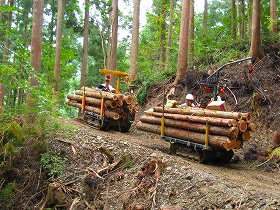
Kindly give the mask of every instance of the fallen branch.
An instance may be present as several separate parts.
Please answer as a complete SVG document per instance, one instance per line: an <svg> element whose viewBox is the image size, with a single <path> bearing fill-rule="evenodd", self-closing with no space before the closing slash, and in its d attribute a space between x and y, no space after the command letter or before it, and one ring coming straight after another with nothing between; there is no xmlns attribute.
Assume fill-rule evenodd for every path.
<svg viewBox="0 0 280 210"><path fill-rule="evenodd" d="M120 158L118 159L113 163L112 164L107 166L107 167L100 169L96 171L97 174L102 175L106 173L110 173L108 172L115 170L113 169L117 168L122 159Z"/></svg>
<svg viewBox="0 0 280 210"><path fill-rule="evenodd" d="M86 168L89 170L93 173L95 174L93 175L95 175L99 178L103 180L105 180L105 178L104 178L97 173L97 172L92 169L88 167Z"/></svg>
<svg viewBox="0 0 280 210"><path fill-rule="evenodd" d="M264 162L256 166L259 167L267 163L273 158L274 154L276 151L275 149L271 154L271 157Z"/></svg>
<svg viewBox="0 0 280 210"><path fill-rule="evenodd" d="M88 208L92 210L94 210L96 209L85 200L84 201L85 203Z"/></svg>
<svg viewBox="0 0 280 210"><path fill-rule="evenodd" d="M69 209L70 210L72 210L75 204L78 203L78 199L80 198L76 197L73 201Z"/></svg>

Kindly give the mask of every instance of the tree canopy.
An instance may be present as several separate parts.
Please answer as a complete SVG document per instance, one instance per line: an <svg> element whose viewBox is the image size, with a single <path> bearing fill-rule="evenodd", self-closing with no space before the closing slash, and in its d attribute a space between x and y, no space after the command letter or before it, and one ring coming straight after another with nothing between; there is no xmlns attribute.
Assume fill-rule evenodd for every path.
<svg viewBox="0 0 280 210"><path fill-rule="evenodd" d="M110 28L112 24L110 16L114 6L111 1L100 0L90 1L86 7L84 1L70 0L64 6L64 15L61 30L60 75L58 95L60 99L55 106L57 113L72 116L76 113L64 104L66 94L79 87L81 77L82 61L82 43L84 32L84 11L87 6L89 10L88 60L86 82L86 86L93 86L103 81L104 76L98 73L99 69L104 68L108 60L107 53L110 45L111 35ZM233 1L235 6L229 1L212 0L208 2L207 11L195 12L194 17L194 27L192 61L188 63L189 70L202 71L208 66L217 63L223 63L232 59L248 56L250 49L252 22L252 1ZM152 7L145 11L146 21L143 25L143 10L140 16L139 41L137 66L138 76L136 83L140 88L139 95L151 84L155 82L165 80L176 75L180 34L180 26L182 11L182 1L153 0ZM0 102L1 106L8 110L15 110L19 113L25 111L26 95L30 88L28 82L30 73L35 70L31 67L30 52L32 34L31 29L33 4L33 0L15 0L7 2L0 6L1 21L0 26L0 34L6 39L1 39L1 49L0 53L2 58L0 83L5 85L0 96L5 96ZM53 73L55 62L55 49L58 12L58 2L44 0L44 16L42 40L42 59L41 72L36 75L40 85L40 90L37 90L38 98L42 113L53 113L52 97L55 80ZM133 16L133 0L123 0L119 2L118 23L118 41L116 70L129 72ZM264 45L269 42L279 42L279 31L275 22L279 22L279 10L273 13L271 20L270 0L262 0L260 11L261 26L260 31L261 44ZM207 12L207 33L205 32L204 23L204 12ZM122 83L124 89L128 88L128 84ZM138 96L140 102L144 99ZM141 1L140 6L146 2ZM235 20L231 20L234 14ZM232 36L233 30L236 35ZM195 1L195 5L200 3Z"/></svg>

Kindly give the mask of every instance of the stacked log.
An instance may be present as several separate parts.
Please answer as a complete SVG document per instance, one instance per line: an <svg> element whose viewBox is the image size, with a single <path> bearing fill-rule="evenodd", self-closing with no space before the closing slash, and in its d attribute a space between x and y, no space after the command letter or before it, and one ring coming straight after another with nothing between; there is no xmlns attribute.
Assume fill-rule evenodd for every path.
<svg viewBox="0 0 280 210"><path fill-rule="evenodd" d="M140 116L140 120L136 125L137 129L157 134L161 134L161 129L162 117L164 117L164 135L200 144L205 144L206 133L207 125L209 128L208 145L225 149L228 151L234 149L240 149L242 146L244 141L248 141L250 138L250 131L255 131L255 124L251 122L251 113L229 112L189 107L183 109L179 108L155 107L153 109L145 112Z"/></svg>
<svg viewBox="0 0 280 210"><path fill-rule="evenodd" d="M133 107L132 102L133 104L133 99L129 96L127 96L123 94L117 94L105 91L98 90L93 88L83 87L82 86L81 90L77 90L76 89L75 94L68 94L67 96L68 100L65 102L70 106L72 106L77 108L82 109L82 103L84 93L86 96L86 101L84 109L87 111L92 112L96 114L101 114L101 110L102 98L104 101L104 116L113 120L124 119L128 116L128 114L132 112L134 108Z"/></svg>

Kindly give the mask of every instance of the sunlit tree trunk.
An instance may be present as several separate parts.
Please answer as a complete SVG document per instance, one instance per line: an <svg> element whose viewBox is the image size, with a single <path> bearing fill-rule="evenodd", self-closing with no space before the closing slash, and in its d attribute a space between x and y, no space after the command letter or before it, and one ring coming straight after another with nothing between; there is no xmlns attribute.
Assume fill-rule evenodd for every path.
<svg viewBox="0 0 280 210"><path fill-rule="evenodd" d="M159 17L160 23L160 41L159 58L159 69L163 71L165 58L166 44L166 21L165 21L167 17L167 11L166 7L167 3L167 0L163 0L162 3L162 5L160 9L160 14L157 15L161 17L160 19Z"/></svg>
<svg viewBox="0 0 280 210"><path fill-rule="evenodd" d="M174 84L178 84L178 81L181 79L185 78L188 66L188 40L189 26L190 6L190 0L183 0L182 5L182 12L180 30L179 50L178 53L178 63L176 77L174 83Z"/></svg>
<svg viewBox="0 0 280 210"><path fill-rule="evenodd" d="M139 25L140 7L140 0L134 0L133 21L132 19L132 38L131 43L130 62L130 80L133 84L138 78L138 64L137 66L138 58L139 40Z"/></svg>
<svg viewBox="0 0 280 210"><path fill-rule="evenodd" d="M194 56L194 0L190 0L190 13L189 30L189 52L188 57L189 55L188 59L189 67L193 69L194 67L193 54Z"/></svg>
<svg viewBox="0 0 280 210"><path fill-rule="evenodd" d="M88 43L89 25L89 12L90 2L89 0L85 0L85 8L84 25L84 34L83 43L82 60L82 64L81 77L81 81L80 86L86 86L86 76L87 72L88 58Z"/></svg>
<svg viewBox="0 0 280 210"><path fill-rule="evenodd" d="M235 25L237 25L236 18L236 5L235 0L232 0L231 3L231 10L232 8L231 15L232 22L231 25L231 36L233 40L236 40L236 30L237 26Z"/></svg>
<svg viewBox="0 0 280 210"><path fill-rule="evenodd" d="M247 5L247 13L248 17L247 18L248 24L246 24L248 27L248 34L251 40L252 30L252 12L253 4L253 0L248 0Z"/></svg>
<svg viewBox="0 0 280 210"><path fill-rule="evenodd" d="M2 22L3 14L2 15L2 10L0 10L0 24ZM4 0L0 0L0 6L2 7L4 4Z"/></svg>
<svg viewBox="0 0 280 210"><path fill-rule="evenodd" d="M54 93L56 97L59 91L60 75L60 57L61 45L62 31L63 13L63 8L64 0L59 0L58 3L57 23L56 32L56 53L55 58L54 75L55 85L54 89L55 93Z"/></svg>
<svg viewBox="0 0 280 210"><path fill-rule="evenodd" d="M29 26L28 28L29 22L29 13L31 10L32 6L32 2L28 1L24 3L23 8L23 22L24 26L23 43L25 49L27 49L28 48L27 37L29 33L28 34ZM18 91L17 100L17 105L20 106L23 102L24 99L23 96L24 91L19 87ZM24 67L23 68L22 66L21 71L24 71Z"/></svg>
<svg viewBox="0 0 280 210"><path fill-rule="evenodd" d="M4 83L0 83L0 107L3 107L4 103L5 88L5 84ZM2 23L2 17L3 19L2 11L1 9L0 12L0 23ZM3 6L4 4L4 0L0 0L0 6ZM4 55L3 57L3 62L2 62L4 66Z"/></svg>
<svg viewBox="0 0 280 210"><path fill-rule="evenodd" d="M8 14L6 25L6 31L7 31L5 39L5 44L3 52L3 57L2 64L5 65L7 64L9 52L10 44L10 36L9 34L11 29L12 19L12 12L11 10ZM1 83L0 86L0 106L3 106L5 101L4 102L5 88L5 83ZM10 0L9 6L12 8L14 5L14 0ZM1 20L2 22L2 17ZM11 89L10 91L12 91Z"/></svg>
<svg viewBox="0 0 280 210"><path fill-rule="evenodd" d="M253 62L255 62L259 59L263 58L264 56L263 50L261 45L260 32L260 1L258 0L253 0L252 21L252 28L251 43L250 54L253 58Z"/></svg>
<svg viewBox="0 0 280 210"><path fill-rule="evenodd" d="M207 26L208 12L208 5L207 0L204 0L204 14L203 12L204 16L203 23L203 27L204 33L207 33Z"/></svg>
<svg viewBox="0 0 280 210"><path fill-rule="evenodd" d="M170 0L170 7L169 24L168 34L166 50L166 54L165 69L167 70L169 66L170 60L170 55L171 51L170 51L172 39L172 35L173 21L173 17L174 5L174 1L172 0Z"/></svg>
<svg viewBox="0 0 280 210"><path fill-rule="evenodd" d="M33 17L32 28L31 49L31 65L34 69L38 75L41 71L42 47L42 34L43 16L44 0L34 0L33 3ZM29 125L34 125L36 120L37 112L38 97L32 93L27 91L26 106L27 116L24 124ZM29 87L32 89L38 89L39 87L39 83L36 74L31 74L30 76L29 83Z"/></svg>
<svg viewBox="0 0 280 210"><path fill-rule="evenodd" d="M113 0L112 3L113 8L111 18L111 30L112 28L111 35L111 44L109 48L108 46L109 52L109 66L108 68L112 70L116 70L117 68L117 50L118 26L118 0ZM115 86L116 82L116 80L115 76L111 76L110 84L114 86Z"/></svg>
<svg viewBox="0 0 280 210"><path fill-rule="evenodd" d="M277 27L277 1L275 0L270 0L270 13L271 29L271 34L274 35L276 34L278 30Z"/></svg>
<svg viewBox="0 0 280 210"><path fill-rule="evenodd" d="M245 5L244 0L241 0L241 39L243 39L243 41L246 37L245 18Z"/></svg>

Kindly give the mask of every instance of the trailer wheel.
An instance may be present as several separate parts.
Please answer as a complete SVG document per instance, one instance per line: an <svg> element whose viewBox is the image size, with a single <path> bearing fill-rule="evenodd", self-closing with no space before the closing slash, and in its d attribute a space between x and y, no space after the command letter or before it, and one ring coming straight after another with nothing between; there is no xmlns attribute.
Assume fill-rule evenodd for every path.
<svg viewBox="0 0 280 210"><path fill-rule="evenodd" d="M113 129L119 132L125 133L123 132L128 132L131 126L131 123L126 123L128 124L121 126L122 125L118 125L112 126Z"/></svg>
<svg viewBox="0 0 280 210"><path fill-rule="evenodd" d="M222 161L225 163L229 163L232 158L234 154L233 150L229 150L231 151L225 151L224 157Z"/></svg>
<svg viewBox="0 0 280 210"><path fill-rule="evenodd" d="M212 152L211 151L203 150L202 152L201 150L200 157L200 163L208 163L212 158Z"/></svg>
<svg viewBox="0 0 280 210"><path fill-rule="evenodd" d="M121 128L120 132L128 132L131 126L131 123L129 123L125 126L121 126Z"/></svg>
<svg viewBox="0 0 280 210"><path fill-rule="evenodd" d="M101 120L99 121L99 125L98 129L104 131L106 131L107 130L109 126L108 122L105 121L105 120Z"/></svg>

